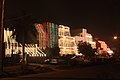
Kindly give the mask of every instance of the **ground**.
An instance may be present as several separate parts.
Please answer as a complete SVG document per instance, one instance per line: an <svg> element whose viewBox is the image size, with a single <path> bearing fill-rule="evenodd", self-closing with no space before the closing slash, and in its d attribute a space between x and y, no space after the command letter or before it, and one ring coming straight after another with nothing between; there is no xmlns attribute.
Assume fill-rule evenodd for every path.
<svg viewBox="0 0 120 80"><path fill-rule="evenodd" d="M88 78L93 79L120 79L120 74L119 70L120 66L120 62L118 62L116 63L105 64L87 65L87 64L83 66L84 65L62 65L46 64L30 64L28 65L28 69L27 69L23 71L21 70L21 66L19 65L4 67L4 71L9 73L9 75L4 77L5 78L1 78L1 79L6 80L19 80L24 79L22 80L26 79L25 80L27 79L32 80L37 80L41 79L46 80L52 79L53 80L62 80L60 79L65 80L63 79L67 80L70 79L68 80L79 79L90 79Z"/></svg>

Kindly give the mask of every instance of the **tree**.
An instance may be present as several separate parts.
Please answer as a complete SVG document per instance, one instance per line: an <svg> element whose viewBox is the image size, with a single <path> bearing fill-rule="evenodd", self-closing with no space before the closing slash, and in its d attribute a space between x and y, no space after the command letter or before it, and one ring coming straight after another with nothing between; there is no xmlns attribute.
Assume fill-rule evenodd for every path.
<svg viewBox="0 0 120 80"><path fill-rule="evenodd" d="M23 64L26 64L25 59L25 44L33 44L37 43L36 33L37 31L34 26L33 23L34 25L35 21L31 16L25 16L15 21L15 23L11 29L15 29L14 33L12 34L17 36L16 37L17 42L22 44L23 60L22 58Z"/></svg>
<svg viewBox="0 0 120 80"><path fill-rule="evenodd" d="M78 47L78 52L83 54L87 57L85 58L90 58L94 56L95 54L94 55L95 51L96 50L92 49L91 44L84 42L79 42Z"/></svg>
<svg viewBox="0 0 120 80"><path fill-rule="evenodd" d="M60 49L58 45L55 45L52 49L52 56L56 58L57 56L57 59L60 55L59 56Z"/></svg>

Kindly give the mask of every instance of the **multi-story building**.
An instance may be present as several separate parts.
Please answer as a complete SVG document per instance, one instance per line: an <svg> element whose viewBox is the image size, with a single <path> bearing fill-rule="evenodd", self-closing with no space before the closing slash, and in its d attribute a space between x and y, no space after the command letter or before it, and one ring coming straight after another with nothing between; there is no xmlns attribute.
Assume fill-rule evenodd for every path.
<svg viewBox="0 0 120 80"><path fill-rule="evenodd" d="M37 36L39 46L41 49L45 49L47 47L51 48L55 47L58 43L58 25L53 23L47 22L46 23L40 24L35 24L35 28L36 27L38 33Z"/></svg>
<svg viewBox="0 0 120 80"><path fill-rule="evenodd" d="M87 33L87 30L85 29L81 29L83 30L75 31L79 33L75 36L74 35L76 44L80 43L78 42L80 41L90 43L92 48L94 49L98 49L98 54L109 53L110 55L114 53L113 52L109 47L108 49L108 45L103 41L93 41L93 38L91 34Z"/></svg>
<svg viewBox="0 0 120 80"><path fill-rule="evenodd" d="M46 34L46 46L51 48L55 47L58 43L58 25L53 23L47 22L42 24Z"/></svg>
<svg viewBox="0 0 120 80"><path fill-rule="evenodd" d="M90 43L92 48L94 48L92 49L96 48L96 42L93 41L93 36L91 34L87 33L87 29L83 29L79 31L78 34L73 37L75 37L75 41L77 45L80 41Z"/></svg>
<svg viewBox="0 0 120 80"><path fill-rule="evenodd" d="M5 50L5 57L10 57L13 55L11 54L16 54L20 51L22 53L23 53L22 50L22 44L18 43L16 40L16 35L13 36L13 33L14 31L9 30L9 28L5 29L4 30L4 36ZM47 55L43 52L42 51L38 46L37 44L25 44L25 53L30 54L28 55L33 57L36 56L45 56Z"/></svg>
<svg viewBox="0 0 120 80"><path fill-rule="evenodd" d="M45 27L41 24L35 24L35 27L38 33L37 32L37 37L38 45L40 49L45 49L46 47L47 41L46 43L47 37L46 36Z"/></svg>
<svg viewBox="0 0 120 80"><path fill-rule="evenodd" d="M113 53L113 52L104 41L97 40L99 41L97 42L101 45L98 46L99 51L98 54L104 54L108 53L110 55L114 54Z"/></svg>
<svg viewBox="0 0 120 80"><path fill-rule="evenodd" d="M17 53L18 51L18 44L16 40L16 36L15 35L13 36L12 37L13 31L9 30L9 28L6 29L4 29L4 36L5 50L5 56L7 57L11 57L12 52L13 53Z"/></svg>
<svg viewBox="0 0 120 80"><path fill-rule="evenodd" d="M35 26L38 31L38 38L39 46L42 50L42 48L44 49L48 47L49 48L55 48L53 47L58 46L60 49L60 53L61 57L63 55L72 54L76 54L77 52L77 47L75 43L75 38L73 37L71 37L70 30L70 28L66 26L60 25L59 26L56 24L48 22L41 24L36 24Z"/></svg>
<svg viewBox="0 0 120 80"><path fill-rule="evenodd" d="M96 47L97 43L93 41L93 38L91 34L87 33L87 30L85 29L80 30L76 36L75 34L73 38L70 33L70 28L68 26L53 24L55 23L45 22L47 23L39 24L35 24L35 26L37 30L38 33L37 34L38 44L25 44L25 52L31 56L46 56L46 55L41 49L51 48L55 48L53 47L59 46L60 50L60 54L61 56L69 54L73 54L77 55L78 53L77 46L80 40L81 41L86 42L91 44L91 45L93 49L98 47L103 50L111 53L113 51L109 49L111 48L108 48L106 43L103 41L98 41L100 45ZM16 36L12 36L13 32L14 31L10 31L7 27L7 29L4 29L4 36L5 50L6 56L11 56L11 54L15 54L20 50L22 53L22 46L20 43L19 45L17 41L16 40Z"/></svg>
<svg viewBox="0 0 120 80"><path fill-rule="evenodd" d="M58 32L59 36L59 43L58 41L60 50L60 55L74 54L75 54L79 53L77 51L77 46L75 42L75 38L73 37L71 37L70 30L70 28L66 26L60 25L59 26L59 34Z"/></svg>

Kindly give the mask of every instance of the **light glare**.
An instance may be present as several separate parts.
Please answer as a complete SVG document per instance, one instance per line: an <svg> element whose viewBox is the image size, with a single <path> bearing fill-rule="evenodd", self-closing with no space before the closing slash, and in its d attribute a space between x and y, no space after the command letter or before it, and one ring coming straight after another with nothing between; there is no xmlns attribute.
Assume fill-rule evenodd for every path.
<svg viewBox="0 0 120 80"><path fill-rule="evenodd" d="M117 39L119 37L115 36L114 35L114 39Z"/></svg>

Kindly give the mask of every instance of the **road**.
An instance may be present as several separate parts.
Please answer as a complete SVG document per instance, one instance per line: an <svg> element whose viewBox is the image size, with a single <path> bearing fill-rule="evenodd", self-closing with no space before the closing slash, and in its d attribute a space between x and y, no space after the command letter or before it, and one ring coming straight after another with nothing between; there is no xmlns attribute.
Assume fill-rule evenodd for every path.
<svg viewBox="0 0 120 80"><path fill-rule="evenodd" d="M58 67L59 66L53 65L46 65L44 66L49 66L53 68L54 69L56 70L55 71L46 73L42 73L29 75L21 76L14 78L4 78L0 80L20 80L22 79L25 80L23 79L28 80L40 80L38 79L47 80L51 80L49 79L54 80L58 79L56 80L62 80L60 79L65 80L63 79L67 80L70 79L68 80L77 79L87 79L85 78L90 79L88 78L93 79L120 79L120 72L119 67L120 69L120 64L107 64L103 65L98 65L83 67L74 67L74 66L70 68L71 67L69 67L65 69L55 68ZM40 65L39 63L38 65Z"/></svg>

